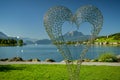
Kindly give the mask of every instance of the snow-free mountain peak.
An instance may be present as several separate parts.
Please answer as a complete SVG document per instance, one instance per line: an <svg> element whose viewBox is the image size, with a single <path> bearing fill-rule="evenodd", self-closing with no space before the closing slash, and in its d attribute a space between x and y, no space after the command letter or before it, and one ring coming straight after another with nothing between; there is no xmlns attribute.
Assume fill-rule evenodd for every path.
<svg viewBox="0 0 120 80"><path fill-rule="evenodd" d="M90 37L90 35L85 35L81 32L77 31L69 31L71 32L67 32L67 33L63 35L64 39L69 41L73 40L71 41L79 40L83 40L81 41L85 40L88 40Z"/></svg>
<svg viewBox="0 0 120 80"><path fill-rule="evenodd" d="M9 37L7 35L2 32L0 32L0 39L7 39Z"/></svg>

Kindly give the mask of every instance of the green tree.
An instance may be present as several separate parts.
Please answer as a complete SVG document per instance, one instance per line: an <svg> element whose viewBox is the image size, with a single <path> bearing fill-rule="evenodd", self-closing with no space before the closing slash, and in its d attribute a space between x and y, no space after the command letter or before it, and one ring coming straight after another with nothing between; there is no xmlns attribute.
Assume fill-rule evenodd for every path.
<svg viewBox="0 0 120 80"><path fill-rule="evenodd" d="M18 41L18 46L22 46L23 44L23 40L21 39L19 40Z"/></svg>

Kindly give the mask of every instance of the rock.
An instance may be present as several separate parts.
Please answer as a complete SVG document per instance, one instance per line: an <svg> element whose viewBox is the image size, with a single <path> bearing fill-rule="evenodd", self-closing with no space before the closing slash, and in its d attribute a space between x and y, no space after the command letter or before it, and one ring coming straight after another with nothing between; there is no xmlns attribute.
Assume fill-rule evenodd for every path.
<svg viewBox="0 0 120 80"><path fill-rule="evenodd" d="M92 59L91 62L98 62L98 59Z"/></svg>
<svg viewBox="0 0 120 80"><path fill-rule="evenodd" d="M32 62L32 59L29 59L25 61Z"/></svg>
<svg viewBox="0 0 120 80"><path fill-rule="evenodd" d="M65 63L64 59L62 62L61 60L61 63Z"/></svg>
<svg viewBox="0 0 120 80"><path fill-rule="evenodd" d="M55 62L55 60L51 59L46 59L45 62Z"/></svg>
<svg viewBox="0 0 120 80"><path fill-rule="evenodd" d="M0 59L0 61L7 61L9 59L7 58L3 59Z"/></svg>
<svg viewBox="0 0 120 80"><path fill-rule="evenodd" d="M40 62L40 60L36 58L31 60L33 61L31 62Z"/></svg>
<svg viewBox="0 0 120 80"><path fill-rule="evenodd" d="M29 60L25 60L25 62L32 62L32 59L27 59Z"/></svg>
<svg viewBox="0 0 120 80"><path fill-rule="evenodd" d="M84 59L84 62L90 62L92 60L88 59Z"/></svg>
<svg viewBox="0 0 120 80"><path fill-rule="evenodd" d="M7 60L10 61L22 61L24 60L20 57L12 57L14 58Z"/></svg>
<svg viewBox="0 0 120 80"><path fill-rule="evenodd" d="M65 63L72 63L74 61L70 60L64 60Z"/></svg>

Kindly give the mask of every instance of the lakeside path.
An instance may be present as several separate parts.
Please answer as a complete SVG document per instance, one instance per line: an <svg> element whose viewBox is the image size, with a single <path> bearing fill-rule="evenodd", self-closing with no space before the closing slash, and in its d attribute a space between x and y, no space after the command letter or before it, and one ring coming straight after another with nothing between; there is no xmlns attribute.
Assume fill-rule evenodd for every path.
<svg viewBox="0 0 120 80"><path fill-rule="evenodd" d="M52 64L50 65L55 64L64 64L65 66L65 62L4 62L0 61L0 65L4 65L17 64ZM83 62L82 65L94 65L99 66L100 65L113 66L120 66L120 63L112 62L114 63L106 62Z"/></svg>

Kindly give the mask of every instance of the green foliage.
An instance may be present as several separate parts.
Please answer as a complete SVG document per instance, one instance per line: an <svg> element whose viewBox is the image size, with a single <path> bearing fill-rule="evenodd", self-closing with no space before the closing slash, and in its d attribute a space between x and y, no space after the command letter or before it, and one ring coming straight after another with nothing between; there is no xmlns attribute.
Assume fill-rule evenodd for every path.
<svg viewBox="0 0 120 80"><path fill-rule="evenodd" d="M118 36L114 36L114 40L120 40L120 35Z"/></svg>
<svg viewBox="0 0 120 80"><path fill-rule="evenodd" d="M68 76L67 72L66 65L57 65L41 64L29 64L31 65L23 64L13 64L9 65L0 65L0 80L68 80ZM81 66L81 74L80 79L83 80L119 80L120 78L120 66Z"/></svg>
<svg viewBox="0 0 120 80"><path fill-rule="evenodd" d="M120 34L120 33L117 33L109 35L111 37L118 36L119 38Z"/></svg>
<svg viewBox="0 0 120 80"><path fill-rule="evenodd" d="M19 40L11 39L0 39L0 46L22 46L23 44L23 40Z"/></svg>
<svg viewBox="0 0 120 80"><path fill-rule="evenodd" d="M17 43L17 41L13 39L0 39L0 46L15 46Z"/></svg>
<svg viewBox="0 0 120 80"><path fill-rule="evenodd" d="M98 62L98 59L92 59L91 62Z"/></svg>
<svg viewBox="0 0 120 80"><path fill-rule="evenodd" d="M18 46L22 46L23 44L23 40L19 39L21 40L18 40Z"/></svg>
<svg viewBox="0 0 120 80"><path fill-rule="evenodd" d="M116 34L112 34L107 36L101 36L99 37L94 41L99 42L109 42L107 43L112 42L120 42L120 33L114 33Z"/></svg>
<svg viewBox="0 0 120 80"><path fill-rule="evenodd" d="M120 55L115 56L117 57L118 62L120 62Z"/></svg>
<svg viewBox="0 0 120 80"><path fill-rule="evenodd" d="M104 62L117 62L117 58L114 54L110 53L103 53L101 56L100 54L99 61Z"/></svg>

